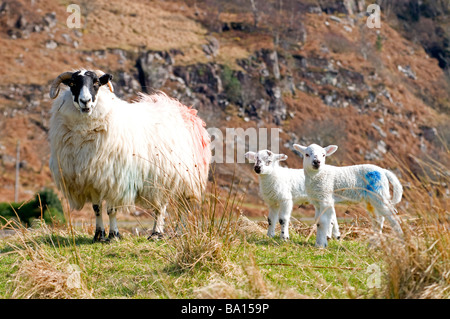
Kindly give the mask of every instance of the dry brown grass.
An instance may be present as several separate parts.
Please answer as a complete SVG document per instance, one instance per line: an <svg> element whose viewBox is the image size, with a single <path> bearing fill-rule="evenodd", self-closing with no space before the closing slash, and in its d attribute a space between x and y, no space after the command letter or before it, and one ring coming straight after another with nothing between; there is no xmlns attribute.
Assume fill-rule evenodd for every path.
<svg viewBox="0 0 450 319"><path fill-rule="evenodd" d="M402 226L404 233L402 240L382 240L380 246L386 266L386 285L380 296L386 298L416 298L420 299L427 298L450 298L450 252L448 248L450 244L450 220L448 190L450 183L450 177L447 167L430 159L423 161L416 159L421 164L423 175L419 176L413 174L406 166L402 166L402 184L406 186L402 200L403 206L399 209L404 221Z"/></svg>
<svg viewBox="0 0 450 319"><path fill-rule="evenodd" d="M304 299L309 297L301 294L300 294L293 288L286 288L276 287L272 285L264 278L263 273L257 264L254 257L251 253L248 260L241 265L234 265L235 269L233 277L241 279L239 280L233 280L227 281L222 277L217 276L213 277L207 285L195 290L195 294L196 298L205 299L236 299L240 298L251 299Z"/></svg>
<svg viewBox="0 0 450 319"><path fill-rule="evenodd" d="M44 236L50 238L56 231L60 236L71 237L67 230L52 230L42 222L36 230L31 231L16 223L13 227L17 233L14 239L9 241L13 253L17 253L20 257L16 263L18 269L12 282L13 288L11 298L28 299L61 299L84 298L92 298L92 292L87 287L84 279L81 275L80 267L68 258L62 258L59 254L53 255L49 250L44 248L45 245L36 238Z"/></svg>
<svg viewBox="0 0 450 319"><path fill-rule="evenodd" d="M228 259L227 252L232 245L236 242L236 224L234 221L236 217L237 194L233 189L234 176L228 194L224 197L219 195L219 191L217 186L214 181L210 186L212 188L205 194L201 203L193 203L185 201L177 202L172 206L177 211L169 216L166 228L168 233L176 234L167 242L169 248L169 253L163 257L173 264L173 266L181 271L188 271L197 268L213 269L217 271L226 272L228 269Z"/></svg>

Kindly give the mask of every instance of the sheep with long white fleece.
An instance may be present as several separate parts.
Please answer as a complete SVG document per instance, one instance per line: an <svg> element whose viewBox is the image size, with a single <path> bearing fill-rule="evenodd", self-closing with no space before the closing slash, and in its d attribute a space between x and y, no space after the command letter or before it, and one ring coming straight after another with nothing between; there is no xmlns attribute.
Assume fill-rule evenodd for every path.
<svg viewBox="0 0 450 319"><path fill-rule="evenodd" d="M205 123L196 115L197 111L187 107L161 93L150 95L140 94L138 100L131 103L122 100L114 94L111 83L112 76L99 71L78 70L73 72L64 72L55 79L51 85L50 96L54 101L52 106L49 136L51 149L50 168L57 186L67 198L72 209L80 210L87 202L92 203L96 216L96 230L93 241L103 241L120 236L117 226L116 209L129 210L136 206L154 209L157 213L158 219L153 230L155 234L163 232L164 217L169 200L199 199L206 185L211 157L209 135L204 127ZM104 201L110 221L110 229L108 239L106 237L101 214ZM61 83L70 88L59 93Z"/></svg>
<svg viewBox="0 0 450 319"><path fill-rule="evenodd" d="M262 150L256 153L254 152L248 152L244 155L250 162L254 162L254 171L258 174L261 196L269 208L268 222L269 226L267 235L270 237L275 237L275 227L278 220L281 226L281 233L280 237L284 240L289 239L289 231L288 229L293 205L300 205L307 202L307 195L305 189L305 177L303 169L293 169L279 166L279 161L285 161L288 157L284 154L276 154L268 150Z"/></svg>
<svg viewBox="0 0 450 319"><path fill-rule="evenodd" d="M303 155L303 167L305 174L305 184L308 197L315 207L316 212L317 232L316 246L327 247L327 237L338 236L339 232L337 222L331 226L332 220L336 219L334 203L352 203L365 202L368 210L376 215L380 233L382 229L385 216L389 220L393 228L397 233L401 234L402 230L395 215L396 211L394 205L400 202L402 195L402 186L396 176L391 172L375 165L367 164L339 167L325 164L326 156L332 155L337 149L337 145L331 145L324 148L313 143L307 147L294 144L294 148ZM393 184L393 197L390 199L389 183Z"/></svg>

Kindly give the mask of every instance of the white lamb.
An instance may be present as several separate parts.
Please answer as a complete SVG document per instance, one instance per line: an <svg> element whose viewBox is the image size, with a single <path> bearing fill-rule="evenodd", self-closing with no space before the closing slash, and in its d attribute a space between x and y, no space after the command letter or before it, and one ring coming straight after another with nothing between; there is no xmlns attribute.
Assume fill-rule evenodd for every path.
<svg viewBox="0 0 450 319"><path fill-rule="evenodd" d="M81 209L87 201L92 203L96 216L96 230L93 241L107 241L101 215L102 211L102 203L106 202L110 223L109 239L119 237L116 218L116 209L128 210L136 206L154 209L159 216L153 233L162 233L166 208L171 200L199 199L206 185L211 156L209 135L204 127L205 123L196 115L197 111L187 107L161 93L150 95L141 94L136 102L129 103L120 99L112 92L111 75L98 71L79 70L72 72L64 72L53 81L49 95L54 100L49 135L51 150L50 167L57 186L67 198L72 209ZM59 94L61 83L69 88Z"/></svg>
<svg viewBox="0 0 450 319"><path fill-rule="evenodd" d="M365 202L367 208L371 213L375 212L380 232L383 226L384 218L387 217L393 228L399 234L403 233L395 215L396 211L393 205L400 202L402 195L402 186L397 178L392 172L374 165L368 164L338 167L325 164L325 158L337 150L337 145L331 145L324 148L313 143L307 147L294 144L294 148L303 155L303 165L305 176L306 191L309 199L313 204L316 211L315 216L317 224L317 231L316 246L327 247L327 237L331 239L331 233L336 237L340 235L337 223L330 224L336 218L334 204L344 202L350 203ZM393 199L390 198L389 181L393 186Z"/></svg>
<svg viewBox="0 0 450 319"><path fill-rule="evenodd" d="M277 219L281 226L281 239L285 240L289 239L289 232L288 228L293 205L299 205L307 202L307 195L305 189L305 177L303 169L292 169L279 166L279 161L285 161L288 157L284 154L275 154L268 150L262 150L257 153L253 152L246 153L245 156L251 162L255 162L254 171L258 174L261 196L269 208L268 222L269 226L267 235L270 237L275 237L275 228Z"/></svg>

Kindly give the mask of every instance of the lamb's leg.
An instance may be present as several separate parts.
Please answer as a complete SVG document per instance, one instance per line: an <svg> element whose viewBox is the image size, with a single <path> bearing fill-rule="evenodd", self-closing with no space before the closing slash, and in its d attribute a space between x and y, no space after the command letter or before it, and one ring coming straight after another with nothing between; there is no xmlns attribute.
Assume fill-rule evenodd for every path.
<svg viewBox="0 0 450 319"><path fill-rule="evenodd" d="M107 211L108 216L109 214L110 226L110 227L108 239L110 240L115 238L120 239L121 237L121 235L120 235L117 223L117 217L116 219L117 213L117 209L115 208L108 208Z"/></svg>
<svg viewBox="0 0 450 319"><path fill-rule="evenodd" d="M158 214L157 212L157 218L154 224L153 228L152 233L148 238L149 239L156 239L154 238L160 239L163 237L164 229L164 224L166 212L167 204L164 205L160 207Z"/></svg>
<svg viewBox="0 0 450 319"><path fill-rule="evenodd" d="M282 240L288 240L289 238L289 225L290 217L292 212L293 204L292 200L286 200L280 205L279 220L281 228L281 232L280 236Z"/></svg>
<svg viewBox="0 0 450 319"><path fill-rule="evenodd" d="M391 225L391 226L394 230L399 236L403 235L403 231L402 230L399 222L397 216L393 215L395 214L391 212L389 209L385 216L389 221Z"/></svg>
<svg viewBox="0 0 450 319"><path fill-rule="evenodd" d="M374 207L380 229L380 233L381 233L383 225L384 220L385 216L389 221L391 225L394 230L398 235L402 235L404 233L403 232L400 226L397 216L395 216L395 210L391 205L386 203L372 202L372 206Z"/></svg>
<svg viewBox="0 0 450 319"><path fill-rule="evenodd" d="M269 224L268 229L267 236L272 238L273 237L275 236L275 228L279 213L279 208L275 207L269 206L269 210L268 223Z"/></svg>
<svg viewBox="0 0 450 319"><path fill-rule="evenodd" d="M379 233L380 235L382 232L382 231L384 223L385 217L377 213L376 220L374 227L375 231Z"/></svg>
<svg viewBox="0 0 450 319"><path fill-rule="evenodd" d="M328 243L327 242L327 236L328 236L331 225L332 216L333 212L332 207L333 209L333 205L327 204L320 204L320 210L318 218L317 230L316 245L318 247L327 247Z"/></svg>
<svg viewBox="0 0 450 319"><path fill-rule="evenodd" d="M339 240L341 235L339 230L339 226L337 220L336 211L335 213L335 208L333 207L331 226L332 224L332 234L333 238L337 239Z"/></svg>
<svg viewBox="0 0 450 319"><path fill-rule="evenodd" d="M103 242L107 241L106 234L105 236L105 231L102 218L102 205L100 204L93 204L93 209L95 213L96 219L96 228L93 240L93 242Z"/></svg>

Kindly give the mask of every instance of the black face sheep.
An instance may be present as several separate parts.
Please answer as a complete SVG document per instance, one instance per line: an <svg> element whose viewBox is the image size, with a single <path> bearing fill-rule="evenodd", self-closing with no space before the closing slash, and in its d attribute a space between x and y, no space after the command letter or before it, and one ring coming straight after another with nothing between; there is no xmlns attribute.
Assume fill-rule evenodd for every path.
<svg viewBox="0 0 450 319"><path fill-rule="evenodd" d="M52 82L49 96L54 99L49 135L51 149L50 168L57 186L67 198L72 209L81 209L87 201L92 203L96 216L96 229L94 241L107 241L101 215L103 202L105 202L110 221L109 238L119 237L116 216L117 209L128 210L136 206L154 209L159 215L154 232L163 233L164 215L170 198L182 200L189 198L199 199L206 185L211 157L210 138L205 128L205 123L196 115L197 111L187 107L161 93L150 95L140 94L138 100L131 103L122 100L113 93L111 82L112 76L101 71L78 70L73 72L63 72ZM69 88L60 93L61 83Z"/></svg>

